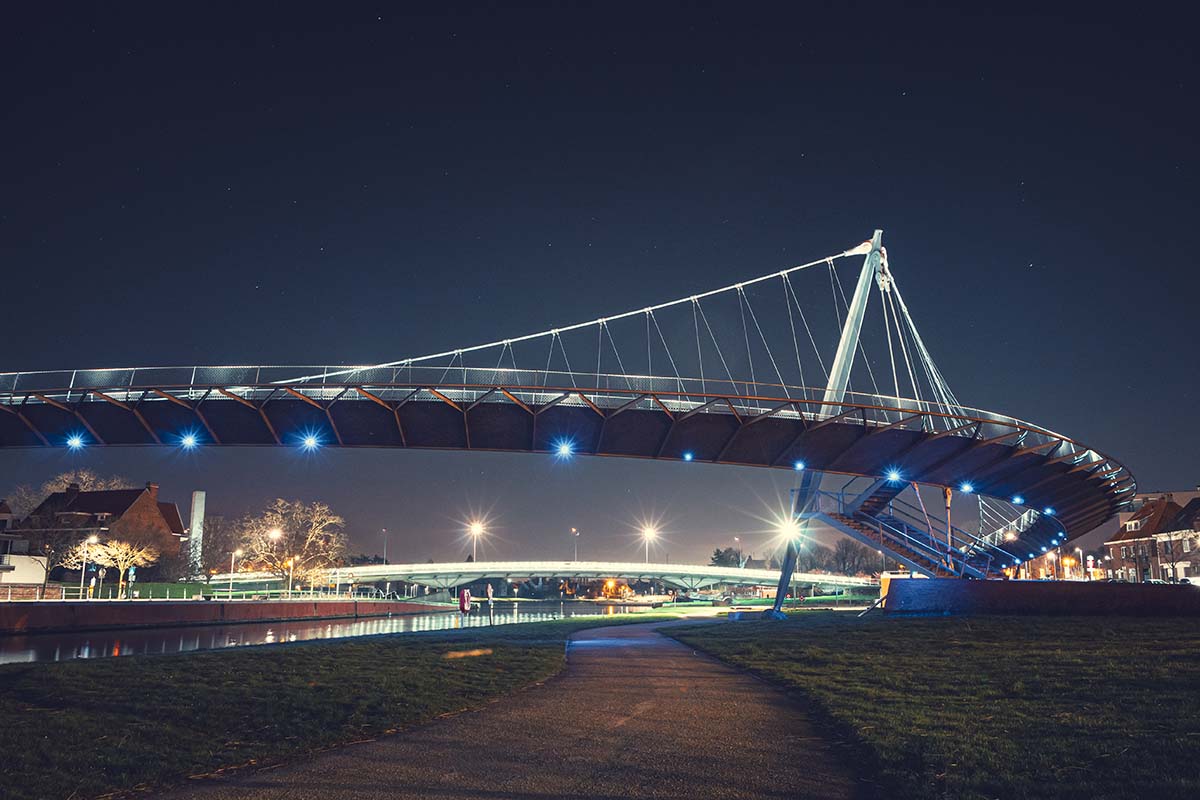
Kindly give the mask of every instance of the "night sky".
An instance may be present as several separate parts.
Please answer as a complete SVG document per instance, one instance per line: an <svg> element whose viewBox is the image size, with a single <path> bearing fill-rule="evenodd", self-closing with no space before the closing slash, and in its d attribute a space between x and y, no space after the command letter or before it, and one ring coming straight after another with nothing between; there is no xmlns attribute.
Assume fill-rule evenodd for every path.
<svg viewBox="0 0 1200 800"><path fill-rule="evenodd" d="M1072 436L1125 462L1145 489L1191 488L1199 479L1195 222L1200 219L1195 42L1186 22L1140 5L1133 16L1023 14L788 4L688 5L608 3L513 9L500 5L400 14L401 5L113 5L6 8L1 28L0 275L4 276L0 371L145 365L374 363L534 331L691 294L844 250L882 227L893 270L941 369L962 402L1014 415ZM0 492L76 465L162 483L164 495L184 506L192 488L208 489L210 510L236 515L279 496L326 500L347 518L356 550L379 551L379 528L391 529L391 560L462 559L462 520L489 511L491 535L480 556L569 558L571 525L582 529L580 557L640 558L639 518L657 517L665 537L658 556L699 561L737 535L755 551L767 537L767 509L781 505L792 475L708 466L581 458L565 465L537 456L388 451L352 452L217 448L186 455L168 449L0 452Z"/></svg>

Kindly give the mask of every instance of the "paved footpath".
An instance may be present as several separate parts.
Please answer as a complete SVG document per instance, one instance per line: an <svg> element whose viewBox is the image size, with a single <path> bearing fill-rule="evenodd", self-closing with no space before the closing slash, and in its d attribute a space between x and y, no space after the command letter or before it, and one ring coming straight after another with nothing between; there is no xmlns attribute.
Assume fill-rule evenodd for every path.
<svg viewBox="0 0 1200 800"><path fill-rule="evenodd" d="M630 798L853 798L857 782L824 741L817 737L800 709L781 692L653 631L657 625L628 625L582 631L571 638L566 671L541 686L503 698L479 710L441 719L380 740L327 752L301 763L192 786L165 796L198 800L319 798L323 800L382 798L437 798L441 800L580 798L623 800Z"/></svg>

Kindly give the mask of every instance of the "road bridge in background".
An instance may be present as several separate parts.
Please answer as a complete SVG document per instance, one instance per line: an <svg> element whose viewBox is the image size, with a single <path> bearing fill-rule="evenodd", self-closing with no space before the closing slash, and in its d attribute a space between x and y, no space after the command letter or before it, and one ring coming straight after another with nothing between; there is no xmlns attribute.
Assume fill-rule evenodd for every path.
<svg viewBox="0 0 1200 800"><path fill-rule="evenodd" d="M505 561L501 562L460 562L417 564L360 565L327 570L326 575L330 584L367 584L388 581L413 583L438 589L447 589L489 579L501 579L513 582L522 582L537 579L563 579L571 581L617 579L629 581L659 582L680 589L691 591L725 585L774 587L779 583L779 571L720 566L676 564L574 561ZM816 586L826 590L878 586L873 578L816 573L797 573L791 582L799 586ZM270 574L241 572L233 576L235 584L258 583L280 579ZM230 582L230 574L213 576L212 583L217 586Z"/></svg>

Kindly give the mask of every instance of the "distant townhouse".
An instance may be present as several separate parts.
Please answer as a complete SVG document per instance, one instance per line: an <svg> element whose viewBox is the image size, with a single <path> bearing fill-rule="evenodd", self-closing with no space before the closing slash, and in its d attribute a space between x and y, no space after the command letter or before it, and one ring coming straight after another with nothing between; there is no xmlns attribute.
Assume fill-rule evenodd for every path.
<svg viewBox="0 0 1200 800"><path fill-rule="evenodd" d="M1191 498L1184 507L1167 496L1145 501L1140 508L1123 521L1117 533L1104 543L1107 576L1116 580L1133 582L1194 580L1200 578L1200 498Z"/></svg>

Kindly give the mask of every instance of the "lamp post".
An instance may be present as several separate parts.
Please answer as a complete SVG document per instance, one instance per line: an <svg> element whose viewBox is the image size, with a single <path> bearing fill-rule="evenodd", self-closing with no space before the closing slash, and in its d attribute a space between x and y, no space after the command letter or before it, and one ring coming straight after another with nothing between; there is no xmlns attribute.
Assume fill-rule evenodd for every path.
<svg viewBox="0 0 1200 800"><path fill-rule="evenodd" d="M98 543L98 538L94 533L84 540L83 561L82 560L80 583L80 599L84 599L84 584L86 573L86 568L88 561L88 546Z"/></svg>
<svg viewBox="0 0 1200 800"><path fill-rule="evenodd" d="M295 556L288 558L287 565L289 567L288 580L289 580L288 587L288 598L290 599L292 595L293 587L294 564Z"/></svg>
<svg viewBox="0 0 1200 800"><path fill-rule="evenodd" d="M481 521L474 521L470 523L469 532L472 538L472 562L477 561L477 546L479 538L485 533L485 527Z"/></svg>
<svg viewBox="0 0 1200 800"><path fill-rule="evenodd" d="M736 566L740 568L743 566L741 549L740 544L740 537L735 536L733 537L734 549L737 563Z"/></svg>
<svg viewBox="0 0 1200 800"><path fill-rule="evenodd" d="M381 533L383 541L383 559L385 566L388 562L387 553L388 538L387 533L387 528L385 527L381 529Z"/></svg>
<svg viewBox="0 0 1200 800"><path fill-rule="evenodd" d="M645 545L645 563L649 564L649 549L650 543L658 536L658 531L652 526L643 526L642 533Z"/></svg>
<svg viewBox="0 0 1200 800"><path fill-rule="evenodd" d="M283 532L280 528L276 527L269 530L267 534L272 543L272 558L276 557L279 542L283 536Z"/></svg>
<svg viewBox="0 0 1200 800"><path fill-rule="evenodd" d="M242 549L237 549L231 552L230 580L229 581L229 599L232 599L232 596L234 580L235 560L243 554Z"/></svg>
<svg viewBox="0 0 1200 800"><path fill-rule="evenodd" d="M574 548L574 561L578 563L578 543L580 534L577 528L573 527L570 530L573 538Z"/></svg>

